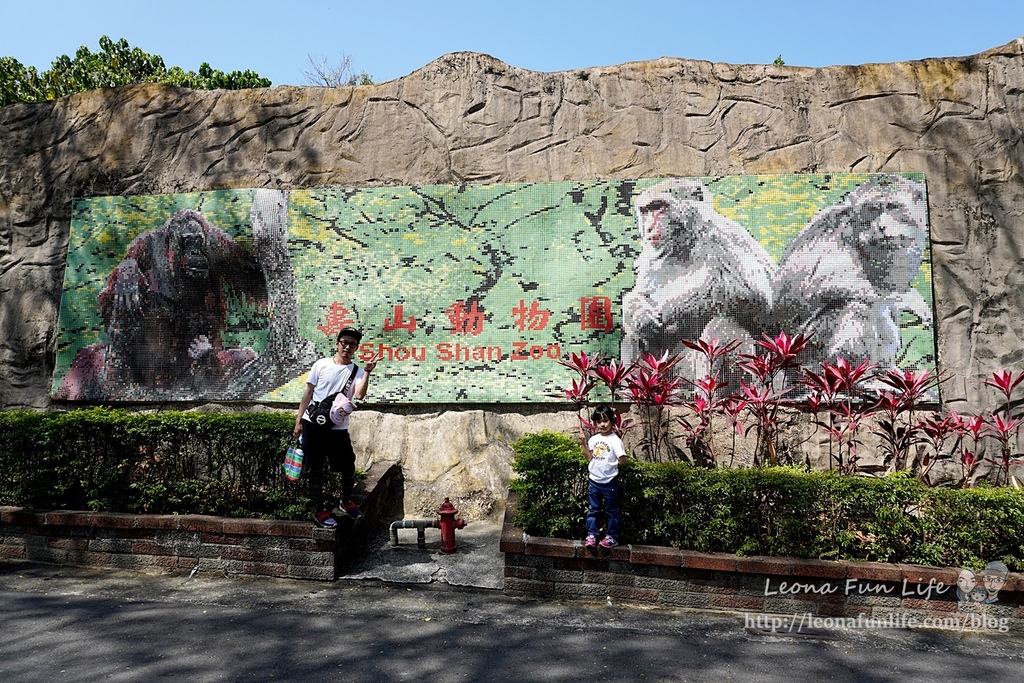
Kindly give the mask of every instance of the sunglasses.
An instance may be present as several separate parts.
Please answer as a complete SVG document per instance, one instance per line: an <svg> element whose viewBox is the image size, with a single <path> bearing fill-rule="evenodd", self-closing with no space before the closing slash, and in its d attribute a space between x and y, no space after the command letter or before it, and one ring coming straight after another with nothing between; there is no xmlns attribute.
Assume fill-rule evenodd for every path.
<svg viewBox="0 0 1024 683"><path fill-rule="evenodd" d="M343 347L358 347L358 342L354 341L344 340L340 340L336 343Z"/></svg>

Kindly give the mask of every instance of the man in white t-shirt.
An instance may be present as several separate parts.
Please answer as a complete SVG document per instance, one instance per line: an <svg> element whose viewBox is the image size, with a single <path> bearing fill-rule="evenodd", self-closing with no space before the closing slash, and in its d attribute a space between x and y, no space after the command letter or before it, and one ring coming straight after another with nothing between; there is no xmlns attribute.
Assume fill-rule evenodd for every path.
<svg viewBox="0 0 1024 683"><path fill-rule="evenodd" d="M355 457L348 430L349 415L355 407L354 401L364 399L368 388L369 377L379 360L375 355L360 368L352 362L363 333L353 328L344 328L337 335L335 356L316 361L309 374L305 391L298 408L293 434L297 439L301 435L305 461L304 466L317 509L313 521L321 527L335 527L337 523L330 511L337 505L354 517L359 515L359 509L350 498L354 484ZM316 426L306 413L309 403L322 401L335 394L339 394L331 407L331 428ZM340 499L328 494L325 464L341 474L342 488Z"/></svg>

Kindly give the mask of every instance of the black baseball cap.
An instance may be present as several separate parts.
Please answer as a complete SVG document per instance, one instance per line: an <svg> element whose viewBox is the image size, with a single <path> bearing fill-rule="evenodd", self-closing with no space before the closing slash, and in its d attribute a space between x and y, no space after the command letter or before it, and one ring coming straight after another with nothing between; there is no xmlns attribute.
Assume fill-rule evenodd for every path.
<svg viewBox="0 0 1024 683"><path fill-rule="evenodd" d="M343 337L354 337L357 342L361 341L362 335L361 331L355 328L350 327L346 327L339 331L337 337L337 341L340 342Z"/></svg>

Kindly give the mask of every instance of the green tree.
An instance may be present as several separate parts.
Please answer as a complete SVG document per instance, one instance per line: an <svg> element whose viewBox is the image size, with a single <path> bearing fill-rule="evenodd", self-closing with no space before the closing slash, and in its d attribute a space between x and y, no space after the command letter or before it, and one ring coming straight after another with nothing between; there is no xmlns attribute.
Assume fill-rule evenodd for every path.
<svg viewBox="0 0 1024 683"><path fill-rule="evenodd" d="M26 67L13 57L0 57L0 106L12 103L38 101L37 94L39 87L39 76L34 67Z"/></svg>
<svg viewBox="0 0 1024 683"><path fill-rule="evenodd" d="M227 89L231 90L271 86L271 81L250 70L226 72L214 69L206 62L200 65L198 72L185 70L176 66L167 69L160 55L151 55L136 47L131 47L125 39L114 41L105 35L99 39L100 51L95 53L85 46L80 47L73 58L64 54L53 61L50 69L40 73L33 67L26 67L13 57L0 57L0 106L21 102L38 102L52 100L75 93L103 87L114 87L142 83L161 83L196 89Z"/></svg>

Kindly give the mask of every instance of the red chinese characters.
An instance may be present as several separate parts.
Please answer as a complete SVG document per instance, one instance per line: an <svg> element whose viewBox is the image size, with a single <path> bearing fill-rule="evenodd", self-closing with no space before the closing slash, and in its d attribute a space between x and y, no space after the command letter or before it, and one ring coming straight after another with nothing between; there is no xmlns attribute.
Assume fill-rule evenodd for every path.
<svg viewBox="0 0 1024 683"><path fill-rule="evenodd" d="M518 306L512 308L512 315L516 328L521 332L528 329L538 331L545 329L550 318L551 314L551 310L541 309L536 301L532 301L528 309L525 302L521 299Z"/></svg>
<svg viewBox="0 0 1024 683"><path fill-rule="evenodd" d="M444 310L448 315L451 326L450 333L458 335L478 335L482 332L486 312L479 309L478 302L472 300L468 307L464 301L458 301Z"/></svg>
<svg viewBox="0 0 1024 683"><path fill-rule="evenodd" d="M394 331L400 329L404 329L411 333L415 331L417 324L417 319L410 316L407 320L404 317L403 305L399 304L394 306L393 311L393 317L384 319L384 332Z"/></svg>
<svg viewBox="0 0 1024 683"><path fill-rule="evenodd" d="M611 308L611 301L609 297L603 296L581 297L581 330L601 330L607 332L612 332L614 325Z"/></svg>
<svg viewBox="0 0 1024 683"><path fill-rule="evenodd" d="M333 302L328 308L325 318L325 323L316 327L328 337L336 336L338 332L343 329L354 325L355 321L349 317L351 313L343 303L337 302Z"/></svg>

